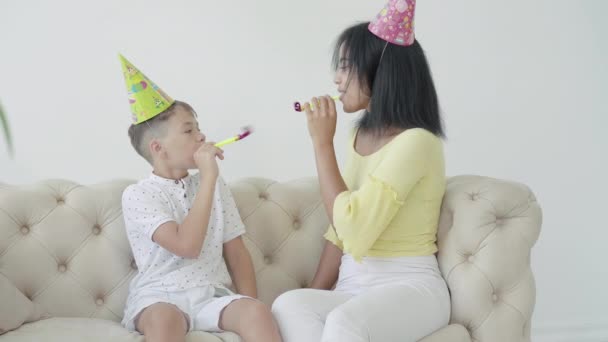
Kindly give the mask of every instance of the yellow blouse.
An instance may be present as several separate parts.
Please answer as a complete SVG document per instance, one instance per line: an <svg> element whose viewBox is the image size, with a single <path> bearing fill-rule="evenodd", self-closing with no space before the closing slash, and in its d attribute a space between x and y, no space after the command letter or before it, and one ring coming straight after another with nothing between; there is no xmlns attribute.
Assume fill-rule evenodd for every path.
<svg viewBox="0 0 608 342"><path fill-rule="evenodd" d="M373 154L366 156L359 155L354 149L355 133L350 140L349 157L343 175L348 190L341 193L335 199L333 211L333 222L324 237L358 261L364 256L386 257L431 255L437 251L436 236L441 204L446 184L442 141L429 131L419 128L405 130Z"/></svg>

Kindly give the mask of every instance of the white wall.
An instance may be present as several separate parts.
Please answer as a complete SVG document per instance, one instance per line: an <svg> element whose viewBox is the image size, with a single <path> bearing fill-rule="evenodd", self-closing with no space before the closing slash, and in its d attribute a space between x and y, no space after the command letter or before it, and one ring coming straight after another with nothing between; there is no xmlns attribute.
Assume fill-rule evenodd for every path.
<svg viewBox="0 0 608 342"><path fill-rule="evenodd" d="M292 101L334 91L329 63L331 44L342 29L355 21L372 18L384 2L356 0L154 1L1 0L0 5L0 99L8 113L15 138L16 157L9 159L0 140L0 182L23 183L58 177L89 184L114 178L137 178L145 176L150 168L131 150L126 133L130 118L117 52L121 52L172 96L188 101L198 110L203 130L216 140L234 134L241 125L252 124L257 131L247 140L227 147L222 172L229 181L248 176L262 176L283 180L314 174L314 162L303 117L291 111ZM608 339L608 278L607 225L603 216L608 190L607 135L608 46L607 1L544 0L540 1L420 0L417 11L417 33L431 61L448 129L447 156L449 175L472 173L526 182L535 192L544 210L544 228L532 256L538 291L534 325L535 341L604 341ZM341 116L337 141L341 147L353 117Z"/></svg>

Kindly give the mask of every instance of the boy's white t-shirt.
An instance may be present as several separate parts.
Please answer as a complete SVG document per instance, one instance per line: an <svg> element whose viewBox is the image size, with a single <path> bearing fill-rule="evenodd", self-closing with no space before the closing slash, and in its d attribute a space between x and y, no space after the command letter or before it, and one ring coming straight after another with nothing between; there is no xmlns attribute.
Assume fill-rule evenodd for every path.
<svg viewBox="0 0 608 342"><path fill-rule="evenodd" d="M139 271L131 281L128 304L139 293L146 290L179 291L199 286L230 286L231 280L222 253L223 244L245 233L245 228L229 188L222 178L218 177L213 198L213 204L207 232L201 253L197 259L187 259L176 255L160 246L152 240L153 233L161 224L172 221L181 224L185 218L199 189L200 181L199 174L190 175L180 180L166 179L151 173L149 177L127 187L123 193L122 200L123 213L128 239Z"/></svg>

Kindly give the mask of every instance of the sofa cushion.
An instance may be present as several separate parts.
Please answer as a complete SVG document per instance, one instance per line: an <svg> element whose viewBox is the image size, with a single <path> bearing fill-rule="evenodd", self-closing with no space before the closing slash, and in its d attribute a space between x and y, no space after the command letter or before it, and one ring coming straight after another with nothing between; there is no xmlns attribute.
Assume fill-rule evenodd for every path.
<svg viewBox="0 0 608 342"><path fill-rule="evenodd" d="M456 324L452 324L441 329L419 341L420 342L471 342L470 336L468 332L462 325Z"/></svg>
<svg viewBox="0 0 608 342"><path fill-rule="evenodd" d="M20 327L24 323L36 321L44 317L44 315L40 306L34 303L20 292L13 284L13 283L2 274L0 274L0 303L3 303L0 306L0 334L2 334Z"/></svg>
<svg viewBox="0 0 608 342"><path fill-rule="evenodd" d="M127 331L119 323L103 319L77 318L51 318L32 323L22 325L18 330L13 331L1 336L12 342L25 342L38 341L44 335L44 342L105 342L109 341L116 342L144 342L143 336L137 333ZM213 334L202 332L194 332L187 335L186 342L239 342L240 338L236 335L231 333Z"/></svg>

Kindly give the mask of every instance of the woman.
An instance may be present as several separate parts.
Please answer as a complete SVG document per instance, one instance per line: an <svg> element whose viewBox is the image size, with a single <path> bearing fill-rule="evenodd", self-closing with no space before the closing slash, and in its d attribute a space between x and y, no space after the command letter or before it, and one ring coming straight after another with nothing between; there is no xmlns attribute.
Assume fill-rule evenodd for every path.
<svg viewBox="0 0 608 342"><path fill-rule="evenodd" d="M436 235L441 203L445 188L445 171L442 142L443 131L436 91L424 52L414 37L413 26L414 0L391 0L373 22L355 25L345 30L338 39L334 52L335 82L341 95L340 100L346 113L363 112L349 142L347 164L342 175L337 165L333 143L336 124L335 102L328 96L314 98L304 105L314 149L322 196L331 224L325 236L327 240L311 289L292 290L277 298L272 308L285 341L356 341L416 341L448 324L450 311L450 299L446 284L440 273L435 254L437 250Z"/></svg>

